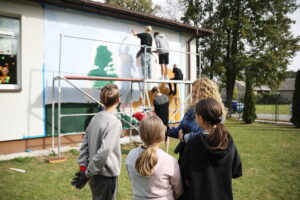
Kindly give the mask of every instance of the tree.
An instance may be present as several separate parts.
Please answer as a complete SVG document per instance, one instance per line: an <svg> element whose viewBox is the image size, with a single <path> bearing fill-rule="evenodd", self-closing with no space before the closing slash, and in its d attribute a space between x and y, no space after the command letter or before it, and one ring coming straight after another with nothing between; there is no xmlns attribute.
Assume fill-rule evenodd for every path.
<svg viewBox="0 0 300 200"><path fill-rule="evenodd" d="M125 8L130 10L135 11L141 12L147 14L154 15L159 8L159 6L154 5L152 1L153 0L105 0L105 3L113 6Z"/></svg>
<svg viewBox="0 0 300 200"><path fill-rule="evenodd" d="M255 98L253 92L253 79L251 73L247 73L246 80L246 86L244 100L244 108L242 118L246 123L253 123L256 118L255 109Z"/></svg>
<svg viewBox="0 0 300 200"><path fill-rule="evenodd" d="M300 70L298 70L296 75L295 84L295 90L293 95L292 112L292 116L291 121L294 125L295 127L300 128Z"/></svg>
<svg viewBox="0 0 300 200"><path fill-rule="evenodd" d="M285 77L288 78L296 78L296 76L297 72L292 70L291 70L287 71L287 72Z"/></svg>
<svg viewBox="0 0 300 200"><path fill-rule="evenodd" d="M203 49L204 61L203 72L208 74L210 78L216 77L226 85L226 99L227 107L230 108L234 90L235 81L238 79L245 79L249 71L252 71L253 84L257 86L267 84L275 87L284 79L287 66L290 60L299 48L298 44L300 37L294 37L291 33L290 27L293 22L288 16L288 14L294 12L297 7L295 0L273 0L269 1L249 0L234 0L222 1L210 0L204 2L200 0L185 0L187 7L185 14L184 20L204 27L213 29L216 33L210 38L202 39L200 45ZM192 22L196 21L200 23Z"/></svg>
<svg viewBox="0 0 300 200"><path fill-rule="evenodd" d="M180 22L184 12L185 8L183 3L182 0L164 0L166 1L159 2L157 5L159 8L155 14L156 16L172 20Z"/></svg>

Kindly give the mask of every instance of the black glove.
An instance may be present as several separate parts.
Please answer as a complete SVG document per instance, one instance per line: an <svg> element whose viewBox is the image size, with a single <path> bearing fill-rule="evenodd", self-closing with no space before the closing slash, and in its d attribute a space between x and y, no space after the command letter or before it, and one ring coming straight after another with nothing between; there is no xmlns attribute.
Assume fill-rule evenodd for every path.
<svg viewBox="0 0 300 200"><path fill-rule="evenodd" d="M85 171L80 171L76 173L74 178L72 180L71 184L78 189L82 189L85 186L89 179L85 174Z"/></svg>

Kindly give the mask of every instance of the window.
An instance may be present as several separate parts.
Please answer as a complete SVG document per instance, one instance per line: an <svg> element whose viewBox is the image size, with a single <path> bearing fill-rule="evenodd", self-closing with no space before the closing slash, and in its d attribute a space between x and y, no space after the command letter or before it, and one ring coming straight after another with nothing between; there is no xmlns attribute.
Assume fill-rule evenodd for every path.
<svg viewBox="0 0 300 200"><path fill-rule="evenodd" d="M18 61L19 60L20 36L20 20L18 19L6 17L0 15L0 90L21 90L20 69L20 65Z"/></svg>

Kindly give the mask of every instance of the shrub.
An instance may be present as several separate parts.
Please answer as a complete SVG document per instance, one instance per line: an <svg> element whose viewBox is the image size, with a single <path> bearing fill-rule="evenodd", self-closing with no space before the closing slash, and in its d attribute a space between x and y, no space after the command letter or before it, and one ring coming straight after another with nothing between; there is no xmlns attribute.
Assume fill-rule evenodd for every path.
<svg viewBox="0 0 300 200"><path fill-rule="evenodd" d="M292 116L291 121L294 125L294 126L299 128L300 126L300 70L298 70L296 75L295 84L295 88L293 96L292 111Z"/></svg>
<svg viewBox="0 0 300 200"><path fill-rule="evenodd" d="M247 123L254 123L252 122L256 119L255 108L255 97L253 93L253 89L252 78L248 75L246 78L246 89L244 99L244 108L243 115L242 117L246 124Z"/></svg>

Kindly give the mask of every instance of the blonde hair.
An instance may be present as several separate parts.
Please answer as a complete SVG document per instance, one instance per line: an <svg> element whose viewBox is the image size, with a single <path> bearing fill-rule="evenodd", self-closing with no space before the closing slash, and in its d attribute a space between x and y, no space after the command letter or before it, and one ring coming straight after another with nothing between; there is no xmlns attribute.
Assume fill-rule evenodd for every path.
<svg viewBox="0 0 300 200"><path fill-rule="evenodd" d="M108 84L104 86L101 91L100 98L101 103L104 104L105 107L109 107L112 106L118 102L120 97L120 93L118 88L117 85L113 84Z"/></svg>
<svg viewBox="0 0 300 200"><path fill-rule="evenodd" d="M166 128L160 118L156 116L146 116L141 122L139 126L140 132L139 132L141 139L143 142L147 147L147 149L142 152L137 159L135 164L135 168L138 173L144 176L148 176L152 175L153 171L153 169L157 163L158 162L158 158L157 153L154 147L154 145L158 144L163 141Z"/></svg>
<svg viewBox="0 0 300 200"><path fill-rule="evenodd" d="M147 31L145 32L152 32L152 27L150 26L146 26L145 30Z"/></svg>
<svg viewBox="0 0 300 200"><path fill-rule="evenodd" d="M194 107L196 103L205 98L212 98L216 100L220 103L222 107L224 120L227 113L226 111L219 92L217 84L211 80L207 78L202 78L197 80L192 83L193 90L197 91L196 92L196 99L190 98L188 109L190 109Z"/></svg>

